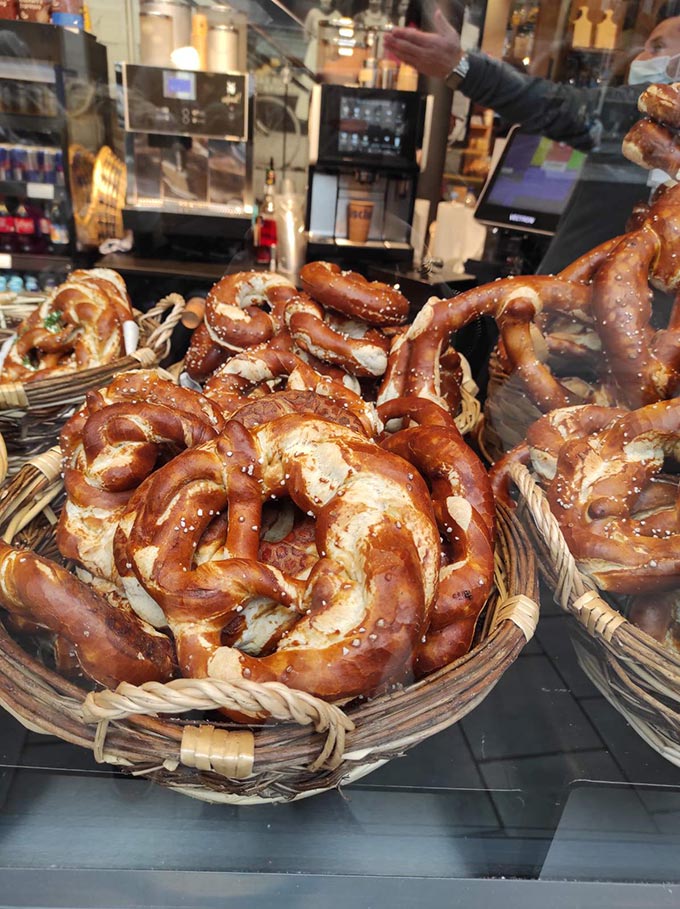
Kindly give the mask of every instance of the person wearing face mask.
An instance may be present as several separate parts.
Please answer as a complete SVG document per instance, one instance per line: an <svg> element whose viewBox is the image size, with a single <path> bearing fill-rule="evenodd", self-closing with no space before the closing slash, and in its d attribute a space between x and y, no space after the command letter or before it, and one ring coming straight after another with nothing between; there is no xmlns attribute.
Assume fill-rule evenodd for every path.
<svg viewBox="0 0 680 909"><path fill-rule="evenodd" d="M449 87L460 91L477 104L494 110L508 123L521 125L526 132L541 134L589 153L582 174L538 271L553 274L599 243L622 232L634 205L649 197L648 173L623 159L620 141L638 118L637 98L650 83L680 81L680 14L659 21L630 65L628 85L590 88L558 83L520 73L512 67L481 52L463 52L459 34L438 9L434 15L434 33L398 27L385 37L386 51L428 76L444 79Z"/></svg>

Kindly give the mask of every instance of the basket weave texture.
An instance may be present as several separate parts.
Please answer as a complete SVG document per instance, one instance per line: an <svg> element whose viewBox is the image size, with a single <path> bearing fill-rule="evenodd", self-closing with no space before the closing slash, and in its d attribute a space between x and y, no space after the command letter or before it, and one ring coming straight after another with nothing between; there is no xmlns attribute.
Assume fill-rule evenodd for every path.
<svg viewBox="0 0 680 909"><path fill-rule="evenodd" d="M543 414L531 400L516 373L509 374L501 364L497 350L493 350L489 359L489 380L482 421L478 428L478 438L479 446L489 463L493 463L525 439L527 428Z"/></svg>
<svg viewBox="0 0 680 909"><path fill-rule="evenodd" d="M515 515L501 506L497 513L496 587L487 605L477 644L465 657L414 684L342 709L277 683L257 684L244 680L236 685L212 680L179 679L166 684L120 685L116 691L87 692L55 673L22 648L0 623L0 704L28 728L92 750L97 761L120 765L133 775L145 775L160 784L209 802L260 803L302 798L343 785L366 774L462 718L484 699L532 636L538 619L537 574L533 551ZM55 449L24 467L0 492L0 528L7 540L55 557L54 529L61 493L59 450ZM222 722L211 714L200 720L181 718L185 712L208 711L220 706L264 708L281 722L250 728Z"/></svg>
<svg viewBox="0 0 680 909"><path fill-rule="evenodd" d="M185 305L184 299L179 294L170 294L146 313L135 315L140 331L140 346L135 353L117 360L107 365L50 378L37 379L32 382L0 382L0 431L5 441L9 457L9 472L13 474L33 456L45 451L54 445L65 421L83 401L87 392L105 385L117 374L131 370L156 366L169 353L172 333L179 321Z"/></svg>
<svg viewBox="0 0 680 909"><path fill-rule="evenodd" d="M531 533L544 579L554 592L555 599L575 620L570 627L578 660L586 674L605 697L651 747L675 765L680 766L680 657L629 622L615 606L615 598L598 590L592 581L579 570L543 493L528 469L518 464L512 466L510 474L519 491L522 511L530 519L523 523Z"/></svg>

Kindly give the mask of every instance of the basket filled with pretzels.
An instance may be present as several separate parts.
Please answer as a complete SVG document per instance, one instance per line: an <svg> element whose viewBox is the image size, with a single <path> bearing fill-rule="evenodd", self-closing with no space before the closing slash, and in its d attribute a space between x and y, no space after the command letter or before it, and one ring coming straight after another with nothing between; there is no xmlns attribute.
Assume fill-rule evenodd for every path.
<svg viewBox="0 0 680 909"><path fill-rule="evenodd" d="M491 473L496 500L520 508L539 555L540 568L558 603L575 619L571 626L578 659L586 674L643 738L662 755L680 767L680 579L678 505L680 474L680 295L680 185L671 181L633 215L628 232L591 252L557 277L575 288L570 304L579 314L568 326L552 321L559 333L548 335L555 308L536 284L531 288L537 295L530 302L526 291L506 296L501 316L514 309L516 329L503 337L504 352L521 351L524 371L515 382L530 390L531 406L522 411L528 426L514 448L506 435ZM640 98L640 110L648 116L631 129L624 142L624 154L644 166L664 169L675 180L680 174L677 131L680 127L680 86L649 87ZM579 379L579 361L598 368L592 394L574 397L575 385L547 369L549 359L536 356L537 338L548 339L547 351L561 351L561 364L570 363ZM577 335L584 339L590 355L572 349Z"/></svg>
<svg viewBox="0 0 680 909"><path fill-rule="evenodd" d="M32 455L46 450L55 443L63 423L84 398L87 391L106 382L120 371L157 364L169 352L171 332L181 316L185 301L178 295L171 295L143 315L133 310L123 277L109 269L97 268L89 270L76 270L60 285L44 297L8 335L0 352L0 430L8 448L10 472L14 472Z"/></svg>
<svg viewBox="0 0 680 909"><path fill-rule="evenodd" d="M677 300L673 303L679 285L680 189L675 182L680 175L680 83L673 85L651 85L639 98L639 109L645 116L633 126L623 141L623 154L644 168L663 170L670 179L657 188L650 203L638 205L628 221L627 232L598 246L554 276L515 277L469 292L473 312L475 297L484 312L495 317L501 339L490 360L489 388L479 440L492 461L522 441L527 428L540 416L556 408L585 404L634 407L675 396L678 389L680 322Z"/></svg>
<svg viewBox="0 0 680 909"><path fill-rule="evenodd" d="M395 289L354 278L339 303L330 296L347 275L315 262L299 291L277 276L230 276L206 301L206 322L217 308L226 319L214 346L215 325L203 330L203 354L190 350L184 362L197 389L158 369L125 372L93 391L61 430L59 447L27 464L0 492L0 703L24 724L92 750L96 758L203 800L251 804L300 798L347 784L459 720L485 697L531 637L537 620L537 576L533 552L513 511L494 502L488 474L455 423L461 409L451 370L436 400L406 390L398 358L407 302ZM382 375L349 375L356 381L343 381L339 361L328 362L345 335L384 351ZM376 329L354 328L340 311L346 295L364 307L360 318ZM223 360L209 371L206 358ZM255 343L243 345L245 327Z"/></svg>

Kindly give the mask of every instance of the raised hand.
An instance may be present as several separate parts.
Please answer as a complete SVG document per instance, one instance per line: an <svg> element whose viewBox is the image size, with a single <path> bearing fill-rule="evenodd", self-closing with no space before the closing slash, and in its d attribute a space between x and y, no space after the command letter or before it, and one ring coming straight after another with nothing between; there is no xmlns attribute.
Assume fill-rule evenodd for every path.
<svg viewBox="0 0 680 909"><path fill-rule="evenodd" d="M445 19L441 9L437 8L434 17L435 32L424 32L414 28L395 28L384 36L384 45L386 50L427 76L444 79L457 64L462 54L459 32Z"/></svg>

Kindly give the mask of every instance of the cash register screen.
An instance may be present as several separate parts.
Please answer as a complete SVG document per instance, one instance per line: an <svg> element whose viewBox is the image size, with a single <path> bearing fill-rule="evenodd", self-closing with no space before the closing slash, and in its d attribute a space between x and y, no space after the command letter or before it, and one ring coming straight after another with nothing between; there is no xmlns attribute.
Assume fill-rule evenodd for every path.
<svg viewBox="0 0 680 909"><path fill-rule="evenodd" d="M587 156L565 144L541 136L521 133L516 126L511 132L499 160L478 201L475 216L480 222L518 230L550 234L555 232L559 219L566 207L582 171Z"/></svg>
<svg viewBox="0 0 680 909"><path fill-rule="evenodd" d="M405 101L392 98L362 97L352 93L340 97L339 111L338 150L341 156L354 155L399 156L404 153L404 140L408 129L407 106Z"/></svg>

